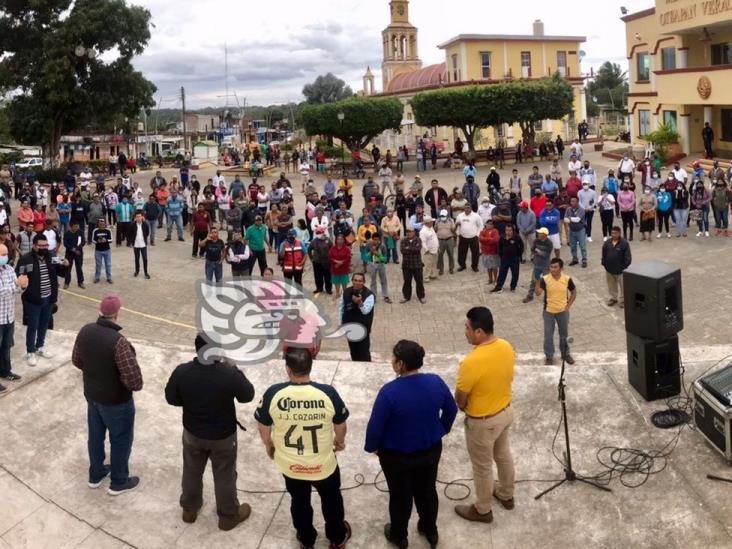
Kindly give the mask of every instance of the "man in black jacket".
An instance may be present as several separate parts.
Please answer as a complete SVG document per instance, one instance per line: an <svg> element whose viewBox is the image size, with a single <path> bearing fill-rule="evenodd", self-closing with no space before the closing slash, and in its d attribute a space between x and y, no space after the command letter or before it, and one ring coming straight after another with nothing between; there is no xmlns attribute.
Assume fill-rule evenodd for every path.
<svg viewBox="0 0 732 549"><path fill-rule="evenodd" d="M236 430L237 423L234 400L244 404L254 399L254 387L236 366L217 361L205 365L196 357L193 361L179 365L172 373L165 389L166 400L170 405L183 407L183 465L181 505L183 522L194 523L202 503L202 477L209 459L212 463L219 528L223 530L231 530L250 516L251 508L248 503L240 504L237 497L236 482L237 437ZM199 334L195 341L196 352L200 352L208 342Z"/></svg>
<svg viewBox="0 0 732 549"><path fill-rule="evenodd" d="M122 303L120 296L110 294L103 298L100 305L100 315L96 322L88 324L79 331L72 351L72 363L83 372L84 395L87 401L88 430L89 476L88 484L90 488L98 488L107 476L111 476L108 494L115 496L134 489L139 483L139 477L129 475L128 464L133 442L135 409L132 393L142 389L143 382L134 347L119 333L122 328L117 322ZM107 431L109 431L111 467L104 464L104 443Z"/></svg>
<svg viewBox="0 0 732 549"><path fill-rule="evenodd" d="M607 303L608 306L612 306L618 303L620 308L624 308L624 294L622 274L630 265L632 261L630 246L627 240L621 237L621 228L615 225L611 230L611 238L603 244L602 251L602 258L601 263L606 271L606 280L610 297Z"/></svg>
<svg viewBox="0 0 732 549"><path fill-rule="evenodd" d="M135 264L135 269L134 276L138 277L140 269L140 257L142 257L144 274L146 279L151 279L148 270L148 260L147 249L148 239L150 235L150 228L148 224L143 221L143 214L139 210L135 215L133 223L129 224L126 236L128 246L133 247Z"/></svg>
<svg viewBox="0 0 732 549"><path fill-rule="evenodd" d="M437 179L433 179L431 182L431 188L425 193L424 200L425 203L430 206L431 212L431 216L436 219L439 211L441 202L443 199L447 202L448 198L447 192L443 188L439 187L439 183Z"/></svg>
<svg viewBox="0 0 732 549"><path fill-rule="evenodd" d="M77 280L79 288L84 289L83 258L83 250L86 243L83 230L80 230L78 222L72 219L70 222L70 230L66 232L63 238L63 242L65 250L65 258L69 265L75 264ZM64 289L69 287L71 279L71 271L70 267L65 276Z"/></svg>
<svg viewBox="0 0 732 549"><path fill-rule="evenodd" d="M31 252L22 256L16 266L16 275L28 275L28 285L22 296L24 312L27 317L26 344L27 353L26 358L29 366L35 366L37 362L37 356L44 358L52 358L52 354L45 350L45 337L52 315L53 307L57 300L58 290L58 276L63 276L69 265L68 261L64 259L61 265L53 262L49 251L47 238L42 232L33 237L33 247Z"/></svg>
<svg viewBox="0 0 732 549"><path fill-rule="evenodd" d="M353 323L362 325L366 331L366 337L360 341L348 341L351 361L371 362L370 347L370 333L373 321L375 299L373 294L365 285L365 275L359 271L351 275L352 286L345 289L339 304L339 312L342 325Z"/></svg>
<svg viewBox="0 0 732 549"><path fill-rule="evenodd" d="M509 270L511 271L510 291L514 292L517 286L519 275L520 259L524 252L523 242L515 233L513 225L505 225L505 234L498 242L498 253L500 260L500 266L496 286L490 291L493 293L502 291L502 288L506 280Z"/></svg>

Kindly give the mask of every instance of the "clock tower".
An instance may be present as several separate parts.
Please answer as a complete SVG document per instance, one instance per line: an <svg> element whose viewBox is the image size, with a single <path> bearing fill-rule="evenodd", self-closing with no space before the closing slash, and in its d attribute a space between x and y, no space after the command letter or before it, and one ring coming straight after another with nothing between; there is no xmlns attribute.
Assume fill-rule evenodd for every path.
<svg viewBox="0 0 732 549"><path fill-rule="evenodd" d="M422 63L418 56L417 38L418 34L417 28L409 23L409 0L392 0L390 4L391 16L390 25L382 31L383 47L382 77L383 81L383 90L388 92L388 84L394 76L401 73L415 71L421 69Z"/></svg>

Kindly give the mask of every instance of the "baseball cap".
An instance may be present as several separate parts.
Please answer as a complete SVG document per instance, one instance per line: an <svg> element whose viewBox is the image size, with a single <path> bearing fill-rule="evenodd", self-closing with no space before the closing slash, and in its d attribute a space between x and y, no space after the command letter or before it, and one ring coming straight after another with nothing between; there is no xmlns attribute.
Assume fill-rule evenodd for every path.
<svg viewBox="0 0 732 549"><path fill-rule="evenodd" d="M425 215L423 218L423 222L432 222L435 220L429 215Z"/></svg>
<svg viewBox="0 0 732 549"><path fill-rule="evenodd" d="M547 235L549 235L549 232L547 228L543 227L537 230L537 233L541 233Z"/></svg>
<svg viewBox="0 0 732 549"><path fill-rule="evenodd" d="M447 210L443 209L438 214L442 217L447 217L448 214Z"/></svg>
<svg viewBox="0 0 732 549"><path fill-rule="evenodd" d="M529 206L527 202L525 201L521 201L519 205L519 208L528 208Z"/></svg>

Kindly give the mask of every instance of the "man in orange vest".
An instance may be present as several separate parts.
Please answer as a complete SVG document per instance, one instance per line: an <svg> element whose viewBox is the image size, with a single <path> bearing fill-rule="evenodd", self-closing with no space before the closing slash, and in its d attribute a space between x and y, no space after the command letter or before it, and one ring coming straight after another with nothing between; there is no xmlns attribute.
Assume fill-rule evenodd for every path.
<svg viewBox="0 0 732 549"><path fill-rule="evenodd" d="M279 254L280 264L283 270L283 275L286 279L293 280L298 284L302 286L302 278L304 267L307 257L306 249L300 241L296 239L296 230L290 229L287 234L287 238L281 245L279 249Z"/></svg>

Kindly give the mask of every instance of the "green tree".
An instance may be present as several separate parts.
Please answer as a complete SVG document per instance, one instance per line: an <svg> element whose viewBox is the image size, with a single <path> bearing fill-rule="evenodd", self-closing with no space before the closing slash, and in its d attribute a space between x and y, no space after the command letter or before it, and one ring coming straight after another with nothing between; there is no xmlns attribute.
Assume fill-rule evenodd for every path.
<svg viewBox="0 0 732 549"><path fill-rule="evenodd" d="M6 52L0 61L0 80L2 87L16 92L7 107L8 125L13 136L19 143L42 144L45 158L55 162L62 133L92 128L109 130L118 120L134 119L142 109L149 110L154 104L155 86L130 64L133 57L142 53L150 37L150 14L147 9L127 4L125 0L44 0L37 2L7 1L0 12L0 51Z"/></svg>
<svg viewBox="0 0 732 549"><path fill-rule="evenodd" d="M627 78L627 73L623 71L617 63L605 62L598 70L593 81L589 82L586 88L586 94L588 98L588 115L592 115L592 112L599 113L599 105L609 106L615 110L625 111L625 99L629 89Z"/></svg>
<svg viewBox="0 0 732 549"><path fill-rule="evenodd" d="M477 133L482 129L490 126L499 124L504 121L502 114L493 100L494 94L493 86L469 86L457 88L451 88L421 93L412 98L410 102L415 115L415 122L422 127L445 126L459 128L463 133L470 152L475 150L474 144Z"/></svg>
<svg viewBox="0 0 732 549"><path fill-rule="evenodd" d="M308 135L312 136L319 135L338 138L351 150L361 150L374 138L386 130L400 131L403 109L401 102L395 98L353 97L333 103L321 105L305 105L302 109L302 117L305 129ZM344 114L342 122L338 117L339 113Z"/></svg>
<svg viewBox="0 0 732 549"><path fill-rule="evenodd" d="M556 74L554 77L526 81L522 80L495 84L447 89L432 91L416 95L410 102L415 113L415 121L421 126L449 126L461 129L464 135L470 151L474 151L474 142L476 134L480 129L504 123L511 124L518 123L521 129L523 142L533 144L535 140L534 123L543 120L559 120L572 112L574 100L573 89L567 81Z"/></svg>
<svg viewBox="0 0 732 549"><path fill-rule="evenodd" d="M329 72L325 75L318 76L313 83L304 86L302 92L306 99L306 104L322 104L331 103L354 96L354 94L350 87L341 79Z"/></svg>

